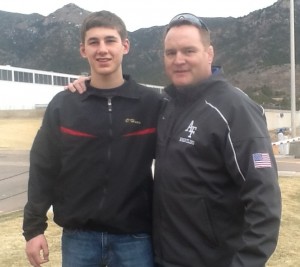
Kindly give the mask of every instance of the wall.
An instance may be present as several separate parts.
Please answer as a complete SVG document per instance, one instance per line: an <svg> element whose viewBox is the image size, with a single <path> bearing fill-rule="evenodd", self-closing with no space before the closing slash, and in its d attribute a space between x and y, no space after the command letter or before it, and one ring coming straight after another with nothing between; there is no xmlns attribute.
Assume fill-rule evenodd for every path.
<svg viewBox="0 0 300 267"><path fill-rule="evenodd" d="M288 128L292 127L291 126L291 111L287 110L274 110L266 109L265 111L268 125L268 129L270 130L287 127ZM300 127L300 113L298 110L295 115L295 127Z"/></svg>
<svg viewBox="0 0 300 267"><path fill-rule="evenodd" d="M21 117L31 116L35 114L41 114L41 109L45 108L54 95L63 90L64 90L63 86L57 86L25 83L2 81L0 79L0 117L10 117L14 115L19 116L17 117L23 116ZM291 128L291 112L287 110L274 110L266 109L265 111L269 130L272 130L285 127ZM295 113L296 127L300 127L300 113L299 111ZM158 91L161 87L157 86Z"/></svg>
<svg viewBox="0 0 300 267"><path fill-rule="evenodd" d="M37 107L46 106L55 94L65 89L63 86L57 86L38 84L29 83L15 82L4 81L0 80L0 110L19 110L34 109Z"/></svg>

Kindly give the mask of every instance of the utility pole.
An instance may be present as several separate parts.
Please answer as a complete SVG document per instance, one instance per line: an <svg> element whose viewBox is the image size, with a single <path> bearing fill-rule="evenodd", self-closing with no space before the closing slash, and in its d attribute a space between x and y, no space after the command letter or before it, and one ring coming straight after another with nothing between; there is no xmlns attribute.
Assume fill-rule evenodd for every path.
<svg viewBox="0 0 300 267"><path fill-rule="evenodd" d="M290 0L290 50L291 80L291 127L292 137L296 137L296 126L295 122L296 104L295 83L295 43L294 22L294 0Z"/></svg>

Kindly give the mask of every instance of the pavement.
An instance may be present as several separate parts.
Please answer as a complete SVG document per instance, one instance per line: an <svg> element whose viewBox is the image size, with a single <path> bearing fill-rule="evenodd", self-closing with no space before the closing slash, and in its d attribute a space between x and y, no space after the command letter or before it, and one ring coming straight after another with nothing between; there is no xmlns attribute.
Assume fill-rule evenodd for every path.
<svg viewBox="0 0 300 267"><path fill-rule="evenodd" d="M18 210L22 210L27 200L27 189L29 166L29 151L21 150L4 150L0 149L0 209L0 216L7 213Z"/></svg>
<svg viewBox="0 0 300 267"><path fill-rule="evenodd" d="M27 200L27 187L29 172L29 150L8 150L0 148L0 216L5 214L23 209L25 204ZM295 158L294 156L284 155L275 155L278 168L279 176L284 177L300 177L300 159Z"/></svg>
<svg viewBox="0 0 300 267"><path fill-rule="evenodd" d="M281 177L300 177L300 160L299 158L295 158L295 156L291 155L275 155L275 158L277 163L278 171L278 175Z"/></svg>

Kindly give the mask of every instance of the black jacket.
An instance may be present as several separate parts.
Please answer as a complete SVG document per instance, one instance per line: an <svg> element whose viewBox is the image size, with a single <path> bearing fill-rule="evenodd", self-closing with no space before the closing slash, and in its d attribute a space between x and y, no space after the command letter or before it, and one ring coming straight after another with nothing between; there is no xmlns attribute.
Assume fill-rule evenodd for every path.
<svg viewBox="0 0 300 267"><path fill-rule="evenodd" d="M139 85L130 79L122 86L114 90L99 90L89 86L87 92L82 95L65 91L58 93L52 100L48 106L40 129L34 141L30 155L30 170L28 194L28 201L25 207L23 229L26 240L44 232L47 226L46 221L46 211L53 205L55 223L61 226L72 229L80 229L102 231L119 234L132 233L151 232L152 206L152 188L153 180L151 168L153 159L155 155L156 129L158 114L161 103L161 96L152 89ZM114 95L108 98L107 93Z"/></svg>
<svg viewBox="0 0 300 267"><path fill-rule="evenodd" d="M218 75L212 75L209 79L197 86L179 92L172 86L166 89L169 100L164 111L160 116L158 127L158 140L154 184L154 244L156 261L166 267L263 267L276 246L281 214L281 200L277 174L277 169L267 128L263 109L240 90L230 85Z"/></svg>

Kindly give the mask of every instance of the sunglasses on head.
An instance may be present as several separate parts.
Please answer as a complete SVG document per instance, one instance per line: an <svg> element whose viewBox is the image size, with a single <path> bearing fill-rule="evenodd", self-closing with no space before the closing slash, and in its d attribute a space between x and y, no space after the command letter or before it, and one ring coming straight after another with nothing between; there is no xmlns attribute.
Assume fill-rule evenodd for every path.
<svg viewBox="0 0 300 267"><path fill-rule="evenodd" d="M195 25L207 31L209 31L208 27L207 26L201 19L194 15L189 13L183 13L176 15L170 22L168 26L169 29L172 25L178 23L176 22L181 20L183 21L187 21L194 25Z"/></svg>

